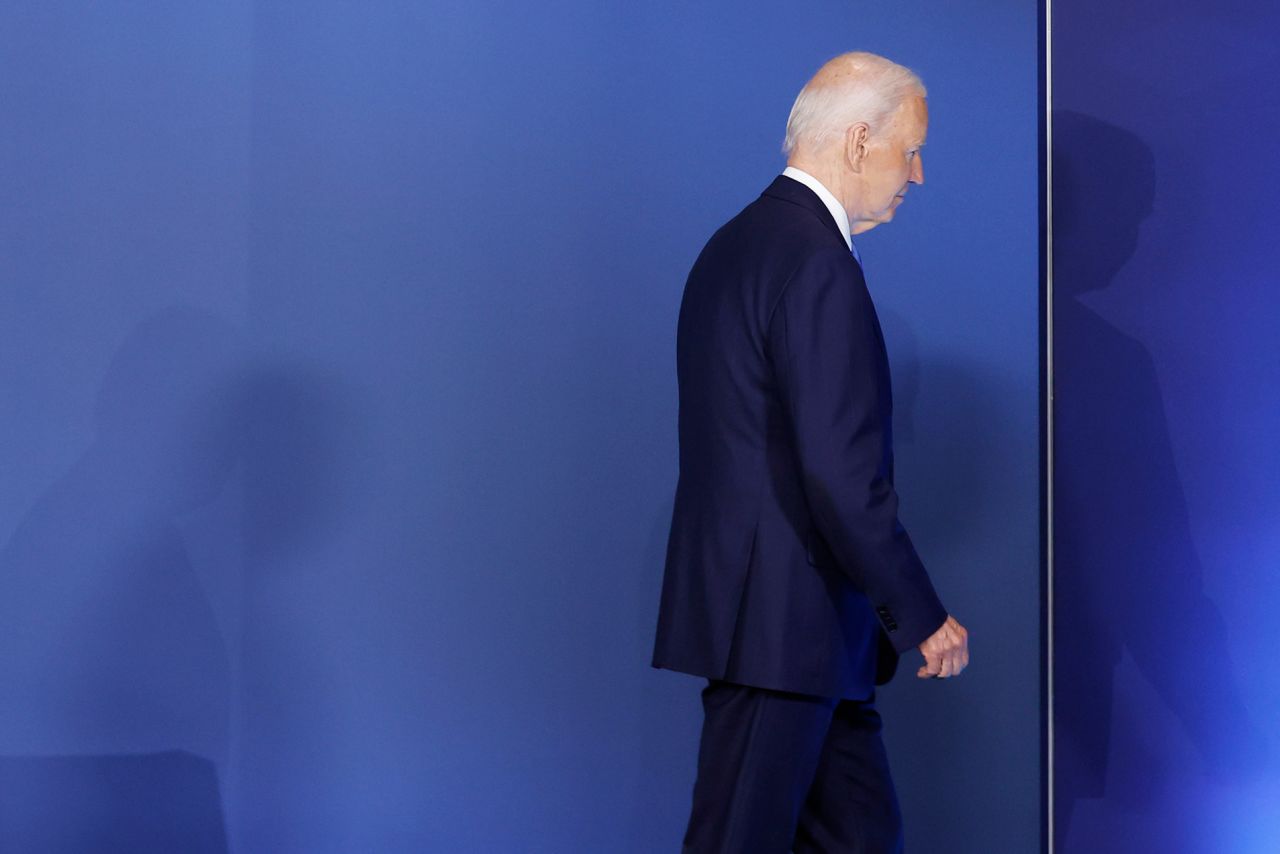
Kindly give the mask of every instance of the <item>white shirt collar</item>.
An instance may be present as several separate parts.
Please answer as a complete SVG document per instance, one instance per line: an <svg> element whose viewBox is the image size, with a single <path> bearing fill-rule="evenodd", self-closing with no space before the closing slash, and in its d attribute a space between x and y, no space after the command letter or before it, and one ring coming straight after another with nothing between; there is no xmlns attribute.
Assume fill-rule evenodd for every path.
<svg viewBox="0 0 1280 854"><path fill-rule="evenodd" d="M804 171L787 165L782 174L803 184L817 194L830 212L845 239L846 243L852 252L853 246L850 231L850 225L847 212L833 194L816 178Z"/></svg>

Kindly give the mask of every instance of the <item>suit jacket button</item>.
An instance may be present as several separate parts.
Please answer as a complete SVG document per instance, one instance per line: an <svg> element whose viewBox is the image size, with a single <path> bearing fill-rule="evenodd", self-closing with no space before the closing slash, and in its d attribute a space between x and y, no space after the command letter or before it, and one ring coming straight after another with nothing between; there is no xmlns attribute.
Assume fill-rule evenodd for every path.
<svg viewBox="0 0 1280 854"><path fill-rule="evenodd" d="M893 632L897 630L898 626L887 606L877 606L876 611L888 632Z"/></svg>

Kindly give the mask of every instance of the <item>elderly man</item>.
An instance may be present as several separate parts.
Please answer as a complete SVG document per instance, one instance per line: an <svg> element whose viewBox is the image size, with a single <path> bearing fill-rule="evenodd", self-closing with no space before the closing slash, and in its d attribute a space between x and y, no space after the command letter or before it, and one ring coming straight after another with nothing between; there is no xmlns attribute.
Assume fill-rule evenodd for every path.
<svg viewBox="0 0 1280 854"><path fill-rule="evenodd" d="M688 276L678 323L679 471L653 664L709 679L701 695L705 714L685 852L896 852L902 849L901 819L874 708L874 688L891 677L898 655L917 647L923 655L919 678L953 678L968 664L967 632L944 608L898 517L893 479L890 378L884 342L852 237L891 220L911 185L922 185L927 112L924 86L912 71L871 53L849 53L827 62L800 92L789 117L784 147L789 165L759 197L712 236Z"/></svg>

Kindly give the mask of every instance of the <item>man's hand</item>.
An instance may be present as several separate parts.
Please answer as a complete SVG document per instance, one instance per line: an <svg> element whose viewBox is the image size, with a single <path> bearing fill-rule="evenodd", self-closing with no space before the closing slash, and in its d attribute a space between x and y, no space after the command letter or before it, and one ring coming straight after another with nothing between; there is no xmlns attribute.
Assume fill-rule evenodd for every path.
<svg viewBox="0 0 1280 854"><path fill-rule="evenodd" d="M968 632L954 617L948 616L942 626L930 637L918 647L925 659L925 664L916 673L919 678L947 678L958 675L969 664L968 639Z"/></svg>

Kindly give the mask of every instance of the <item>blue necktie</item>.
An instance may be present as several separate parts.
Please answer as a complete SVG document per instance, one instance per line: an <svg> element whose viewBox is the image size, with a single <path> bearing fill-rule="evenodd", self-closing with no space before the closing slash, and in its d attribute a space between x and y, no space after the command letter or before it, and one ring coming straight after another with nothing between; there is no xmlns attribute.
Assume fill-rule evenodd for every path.
<svg viewBox="0 0 1280 854"><path fill-rule="evenodd" d="M860 253L856 245L851 242L851 251L853 256L858 263L860 267L864 267L863 266L861 258ZM864 272L865 274L865 268L863 268Z"/></svg>

